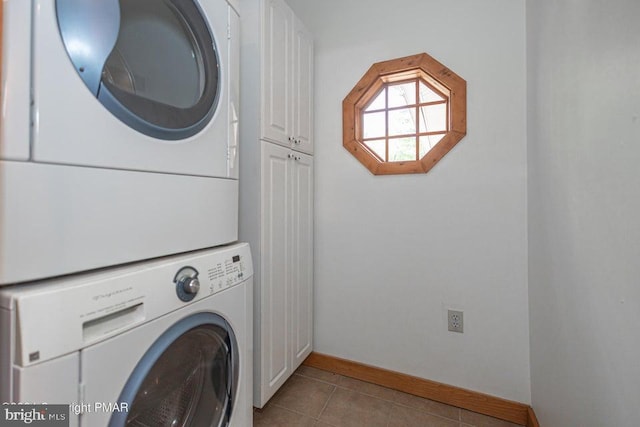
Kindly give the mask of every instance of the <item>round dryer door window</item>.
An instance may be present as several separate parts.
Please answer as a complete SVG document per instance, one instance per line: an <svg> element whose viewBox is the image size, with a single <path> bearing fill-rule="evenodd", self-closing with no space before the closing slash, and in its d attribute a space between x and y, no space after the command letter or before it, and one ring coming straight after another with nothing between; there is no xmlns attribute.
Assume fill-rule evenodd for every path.
<svg viewBox="0 0 640 427"><path fill-rule="evenodd" d="M119 400L128 404L128 412L114 413L110 421L109 427L140 426L168 427L181 426L226 426L231 418L238 379L238 350L234 335L226 321L214 314L202 313L190 317L175 325L158 339L141 360L125 386Z"/></svg>
<svg viewBox="0 0 640 427"><path fill-rule="evenodd" d="M168 140L184 139L197 133L206 126L215 112L221 88L220 66L215 40L195 0L56 0L56 12L63 43L76 71L93 95L115 116L133 129L153 137Z"/></svg>

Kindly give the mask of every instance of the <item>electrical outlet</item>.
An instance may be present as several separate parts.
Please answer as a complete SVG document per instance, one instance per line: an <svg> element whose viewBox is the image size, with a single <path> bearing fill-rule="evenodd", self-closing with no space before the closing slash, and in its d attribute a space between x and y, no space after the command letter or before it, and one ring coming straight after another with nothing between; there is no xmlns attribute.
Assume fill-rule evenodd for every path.
<svg viewBox="0 0 640 427"><path fill-rule="evenodd" d="M448 310L448 330L454 332L463 333L463 312L454 310Z"/></svg>

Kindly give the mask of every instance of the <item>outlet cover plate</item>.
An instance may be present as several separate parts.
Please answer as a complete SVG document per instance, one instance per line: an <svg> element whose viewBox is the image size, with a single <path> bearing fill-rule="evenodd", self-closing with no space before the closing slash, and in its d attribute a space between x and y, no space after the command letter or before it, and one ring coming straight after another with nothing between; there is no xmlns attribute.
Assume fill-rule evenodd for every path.
<svg viewBox="0 0 640 427"><path fill-rule="evenodd" d="M455 310L448 310L448 330L454 332L463 333L463 312Z"/></svg>

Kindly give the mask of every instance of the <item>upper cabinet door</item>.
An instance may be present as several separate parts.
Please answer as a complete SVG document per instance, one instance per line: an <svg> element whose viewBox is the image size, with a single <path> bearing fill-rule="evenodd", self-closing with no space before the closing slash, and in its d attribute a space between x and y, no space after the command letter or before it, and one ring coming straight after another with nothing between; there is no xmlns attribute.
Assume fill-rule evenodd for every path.
<svg viewBox="0 0 640 427"><path fill-rule="evenodd" d="M313 132L313 41L311 35L289 7L281 0L264 0L263 45L263 74L262 89L261 138L300 151L311 154L313 150L312 136Z"/></svg>
<svg viewBox="0 0 640 427"><path fill-rule="evenodd" d="M312 36L302 24L300 20L296 18L295 22L293 46L294 52L293 58L295 62L294 66L293 85L293 103L294 139L292 148L309 154L313 153L313 43Z"/></svg>
<svg viewBox="0 0 640 427"><path fill-rule="evenodd" d="M262 137L273 142L288 146L293 138L292 113L291 107L292 87L291 82L293 66L292 56L292 36L294 15L290 8L281 0L266 0L264 4L263 43L263 62L262 109L261 119Z"/></svg>

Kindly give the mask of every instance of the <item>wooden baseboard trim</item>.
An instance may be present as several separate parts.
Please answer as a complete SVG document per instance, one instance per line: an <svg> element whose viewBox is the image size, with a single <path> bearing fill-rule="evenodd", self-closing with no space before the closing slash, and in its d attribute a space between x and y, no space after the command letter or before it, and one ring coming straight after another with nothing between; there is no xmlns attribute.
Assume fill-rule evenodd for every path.
<svg viewBox="0 0 640 427"><path fill-rule="evenodd" d="M504 420L528 427L540 427L531 408L525 404L500 398L485 394L424 379L356 362L314 352L302 363L307 366L321 369L422 397Z"/></svg>
<svg viewBox="0 0 640 427"><path fill-rule="evenodd" d="M534 410L530 407L528 407L527 414L527 422L526 426L529 427L540 427L540 425L535 414Z"/></svg>

